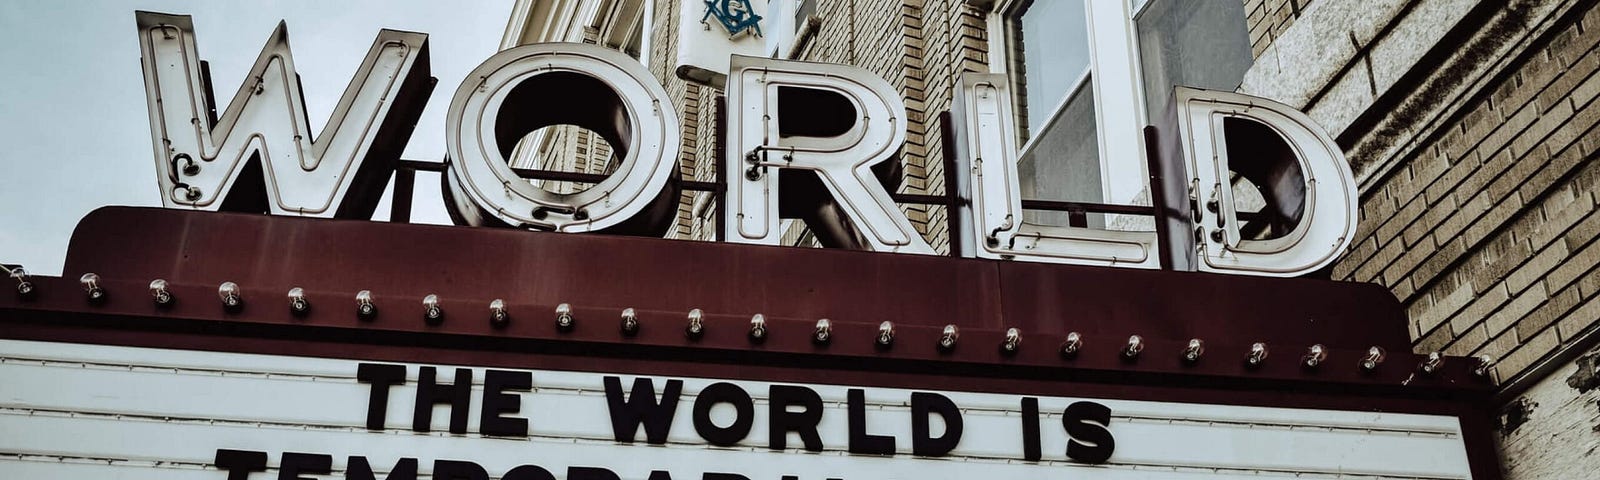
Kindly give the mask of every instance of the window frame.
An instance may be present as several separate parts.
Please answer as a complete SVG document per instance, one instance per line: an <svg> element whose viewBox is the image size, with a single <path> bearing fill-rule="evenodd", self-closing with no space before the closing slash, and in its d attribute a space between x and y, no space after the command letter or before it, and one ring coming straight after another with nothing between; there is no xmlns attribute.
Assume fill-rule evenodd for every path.
<svg viewBox="0 0 1600 480"><path fill-rule="evenodd" d="M1086 81L1095 102L1095 121L1103 204L1133 204L1149 195L1147 156L1142 129L1148 125L1136 25L1137 16L1147 9L1152 0L1146 0L1135 13L1129 0L1085 0L1090 65L1087 73L1078 79L1060 102L1047 111L1032 109L1028 115L1048 114L1040 130L1044 131L1058 122L1068 103L1079 95ZM1016 17L1035 1L1050 0L997 0L985 17L989 51L989 72L1008 74L1014 88L1020 79L1010 73L1014 55L1013 27ZM1021 142L1016 156L1019 160L1031 152L1038 139L1037 132L1030 132L1026 142ZM1018 94L1014 99L1013 111L1023 111L1025 98Z"/></svg>

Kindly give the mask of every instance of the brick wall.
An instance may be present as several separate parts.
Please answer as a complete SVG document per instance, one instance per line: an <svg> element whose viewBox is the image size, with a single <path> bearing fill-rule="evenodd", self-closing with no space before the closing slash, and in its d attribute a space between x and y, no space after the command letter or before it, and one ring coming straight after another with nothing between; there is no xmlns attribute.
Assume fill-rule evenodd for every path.
<svg viewBox="0 0 1600 480"><path fill-rule="evenodd" d="M1253 54L1259 56L1263 50L1285 31L1300 15L1302 10L1308 6L1313 0L1244 0L1249 36Z"/></svg>

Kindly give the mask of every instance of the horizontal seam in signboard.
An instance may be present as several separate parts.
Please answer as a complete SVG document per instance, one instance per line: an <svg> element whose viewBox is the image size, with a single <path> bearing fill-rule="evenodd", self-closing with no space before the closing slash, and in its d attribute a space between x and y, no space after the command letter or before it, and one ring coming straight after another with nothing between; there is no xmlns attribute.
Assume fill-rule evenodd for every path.
<svg viewBox="0 0 1600 480"><path fill-rule="evenodd" d="M316 382L325 380L348 384L358 383L355 376L322 375L144 365L121 363L74 361L8 356L0 358L0 363L27 364L48 367L86 368L100 370L156 373L195 374L249 378ZM1167 417L1146 415L1113 415L1111 419L1134 423L1159 423L1297 430L1353 431L1367 433L1454 438L1459 436L1458 432L1442 430L1403 429L1305 423L1266 422L1218 419ZM601 397L605 394L599 389L542 386L533 388L530 392L543 392L581 396ZM1019 416L1019 412L1007 409L983 407L960 407L962 413L1006 417ZM865 406L878 411L909 410L908 403L869 403ZM696 392L685 390L680 398L691 402L697 397ZM750 396L756 405L770 405L766 397ZM1061 416L1057 413L1041 412L1040 419L1053 419ZM836 402L825 402L826 407L844 408L846 403ZM474 392L483 392L482 385L475 384L472 388ZM417 381L408 377L408 383Z"/></svg>

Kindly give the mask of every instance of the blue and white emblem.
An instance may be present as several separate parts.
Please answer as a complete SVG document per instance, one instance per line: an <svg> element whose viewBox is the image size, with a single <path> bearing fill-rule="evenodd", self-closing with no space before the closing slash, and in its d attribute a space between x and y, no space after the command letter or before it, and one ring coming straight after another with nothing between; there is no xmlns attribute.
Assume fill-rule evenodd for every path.
<svg viewBox="0 0 1600 480"><path fill-rule="evenodd" d="M750 0L703 0L706 7L706 13L702 18L701 23L709 27L708 19L715 18L717 22L728 31L730 38L736 38L746 33L751 33L757 37L762 37L760 26L761 16L756 14L750 4Z"/></svg>

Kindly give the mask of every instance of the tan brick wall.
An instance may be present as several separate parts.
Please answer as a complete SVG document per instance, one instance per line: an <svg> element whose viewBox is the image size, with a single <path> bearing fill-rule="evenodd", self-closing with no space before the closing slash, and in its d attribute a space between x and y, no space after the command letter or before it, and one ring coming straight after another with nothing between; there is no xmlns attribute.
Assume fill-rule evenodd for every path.
<svg viewBox="0 0 1600 480"><path fill-rule="evenodd" d="M1245 5L1247 27L1253 54L1258 56L1298 18L1303 10L1309 6L1313 0L1243 0Z"/></svg>
<svg viewBox="0 0 1600 480"><path fill-rule="evenodd" d="M1581 20L1561 28L1547 45L1537 47L1485 96L1467 106L1461 118L1404 167L1363 194L1362 217L1353 252L1334 267L1334 278L1379 283L1390 287L1408 309L1417 351L1441 350L1454 355L1486 354L1499 359L1496 375L1506 381L1596 324L1600 314L1600 242L1600 209L1595 208L1600 187L1600 162L1594 162L1600 139L1594 125L1600 120L1600 106L1594 101L1600 90L1600 49L1600 10L1591 5Z"/></svg>

